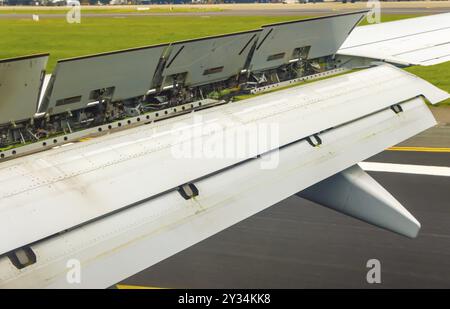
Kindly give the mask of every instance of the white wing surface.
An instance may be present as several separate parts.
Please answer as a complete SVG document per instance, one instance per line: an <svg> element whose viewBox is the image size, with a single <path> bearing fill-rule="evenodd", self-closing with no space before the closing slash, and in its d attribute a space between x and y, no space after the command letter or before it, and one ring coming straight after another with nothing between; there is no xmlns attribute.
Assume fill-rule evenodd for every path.
<svg viewBox="0 0 450 309"><path fill-rule="evenodd" d="M427 66L445 62L450 60L450 13L440 14L364 26L356 27L351 33L338 51L338 54L349 56L354 56L382 60L393 63L411 65L420 65Z"/></svg>
<svg viewBox="0 0 450 309"><path fill-rule="evenodd" d="M161 122L154 123L4 162L0 167L0 233L9 236L0 243L1 254L8 253L0 259L0 287L107 287L196 243L270 206L434 125L434 119L424 101L436 103L449 97L447 93L408 73L387 64L369 69L185 115ZM247 149L249 140L223 139L229 134L252 131L263 137L266 127L276 128L277 143L261 143L240 155L205 157L204 144L213 149ZM81 261L83 277L81 284L71 285L66 280L66 262L74 258ZM11 265L34 257L35 261L25 268ZM408 235L401 227L390 226L391 230ZM194 151L184 158L183 149ZM194 155L199 144L202 156Z"/></svg>

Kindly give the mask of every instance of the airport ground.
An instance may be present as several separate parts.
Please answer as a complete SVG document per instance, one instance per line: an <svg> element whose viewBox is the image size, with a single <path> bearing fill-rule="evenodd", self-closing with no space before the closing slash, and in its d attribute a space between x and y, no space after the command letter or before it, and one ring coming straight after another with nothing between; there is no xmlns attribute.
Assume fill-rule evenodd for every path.
<svg viewBox="0 0 450 309"><path fill-rule="evenodd" d="M266 15L242 16L223 16L219 15L189 16L174 14L167 16L143 16L135 14L126 14L122 16L110 16L106 14L101 14L96 17L88 17L81 11L81 24L71 24L67 22L65 14L61 15L40 15L39 21L34 21L31 14L0 14L0 58L15 57L23 55L39 53L50 53L50 57L47 71L52 72L57 60L67 58L109 51L150 45L247 30L258 28L262 25L291 20L298 20L318 15L288 15L284 16ZM398 15L382 15L382 21L389 21L418 16L419 15L402 14Z"/></svg>
<svg viewBox="0 0 450 309"><path fill-rule="evenodd" d="M307 3L292 3L288 4L278 3L215 4L157 5L147 5L135 6L131 5L113 6L104 5L100 6L83 6L84 11L92 16L96 14L133 14L140 15L159 14L172 15L176 14L193 15L209 14L226 15L305 15L326 14L367 9L367 1L361 1L353 3L342 3L342 1L328 1L315 3L311 0ZM445 0L443 1L381 1L380 5L383 13L388 14L428 14L448 12L450 8L450 2ZM31 12L40 12L44 14L57 14L62 9L59 7L43 7L17 6L10 8L0 6L0 14L25 14Z"/></svg>
<svg viewBox="0 0 450 309"><path fill-rule="evenodd" d="M369 172L372 176L394 195L423 225L418 239L408 239L345 216L294 196L195 245L121 282L119 288L142 286L170 288L389 288L450 288L450 177L443 176L385 172ZM0 8L0 58L39 52L52 52L50 71L58 59L87 54L254 28L267 23L365 8L365 4L318 3L302 5L236 5L183 7L191 11L165 11L168 7L151 6L155 13L141 12L112 12L107 8L89 8L107 11L85 11L81 25L68 25L61 14L44 12L39 22L32 21L30 11L4 13ZM450 167L450 107L431 108L439 122L437 126L372 158L367 161L441 167L447 171ZM384 21L389 20L450 11L450 1L430 2L382 2ZM438 66L408 69L450 92L450 62ZM381 262L382 284L370 286L366 281L366 262L370 259L377 259ZM113 9L131 10L128 6Z"/></svg>

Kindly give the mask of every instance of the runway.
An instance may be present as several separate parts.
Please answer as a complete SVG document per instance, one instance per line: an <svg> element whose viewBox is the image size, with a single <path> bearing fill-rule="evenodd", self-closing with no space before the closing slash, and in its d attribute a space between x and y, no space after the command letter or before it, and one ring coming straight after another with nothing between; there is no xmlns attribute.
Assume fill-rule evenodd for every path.
<svg viewBox="0 0 450 309"><path fill-rule="evenodd" d="M154 16L311 16L337 14L361 10L365 10L369 9L366 2L347 3L333 2L331 3L286 4L236 4L214 5L198 5L194 6L184 5L173 5L174 8L190 7L199 8L203 7L208 8L220 8L222 11L186 12L150 12L154 8L168 8L168 6L156 5L149 6L149 12L123 13L94 13L91 11L84 13L82 7L81 14L82 18L134 18ZM450 3L434 2L393 3L381 2L381 14L410 15L426 15L450 12ZM23 19L32 18L32 13L28 13L0 14L0 19ZM66 13L60 13L50 14L46 13L38 14L40 19L57 18L65 18ZM101 7L90 6L85 9L92 10L106 8L122 8L119 6L107 6ZM42 9L45 10L50 8L41 7L37 7L36 10ZM126 9L130 6L124 6Z"/></svg>
<svg viewBox="0 0 450 309"><path fill-rule="evenodd" d="M294 196L220 233L122 282L120 287L135 286L147 286L169 288L450 288L450 177L418 175L398 173L370 172L372 176L394 195L422 223L422 229L417 239L409 239L380 229ZM366 161L408 164L450 166L450 149L439 152L386 151ZM366 280L367 271L366 264L369 259L378 259L381 263L381 284L369 284Z"/></svg>
<svg viewBox="0 0 450 309"><path fill-rule="evenodd" d="M154 16L317 16L337 14L355 11L355 9L344 9L340 10L324 9L309 9L305 10L301 9L295 10L269 10L242 10L213 12L191 12L169 13L97 13L82 13L82 18L138 18ZM382 14L405 15L429 15L449 12L450 9L388 9L382 10ZM16 19L31 18L33 14L5 14L0 15L0 19ZM44 19L55 18L65 18L66 14L39 14L39 17Z"/></svg>

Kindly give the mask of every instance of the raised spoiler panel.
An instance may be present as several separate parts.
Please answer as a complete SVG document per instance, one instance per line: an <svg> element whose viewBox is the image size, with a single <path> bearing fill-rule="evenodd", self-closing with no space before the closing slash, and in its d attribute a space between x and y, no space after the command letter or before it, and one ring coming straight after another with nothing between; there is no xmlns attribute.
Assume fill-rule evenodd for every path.
<svg viewBox="0 0 450 309"><path fill-rule="evenodd" d="M294 52L295 48L310 47L307 59L312 59L335 54L344 41L352 30L365 15L367 11L362 11L332 16L328 16L263 26L263 29L259 37L256 48L251 61L250 68L251 71L260 71L280 66L298 57Z"/></svg>
<svg viewBox="0 0 450 309"><path fill-rule="evenodd" d="M100 137L92 140L15 159L0 164L0 234L10 235L0 241L0 254L4 253L138 202L250 158L317 133L349 122L407 100L423 95L433 103L449 98L448 94L421 79L388 65L373 68L333 78L206 110ZM277 125L279 137L278 143L268 143L257 148L249 149L242 154L222 158L198 156L182 151L191 149L192 145L207 145L213 149L221 148L248 149L248 143L245 139L233 140L226 144L220 136L253 130L266 130L269 125Z"/></svg>
<svg viewBox="0 0 450 309"><path fill-rule="evenodd" d="M176 74L187 73L185 84L191 86L195 86L214 82L227 79L238 74L245 66L249 53L258 38L260 30L250 31L226 35L222 35L173 43L171 46L171 53L167 60L165 67L162 74L164 78L163 87L172 85L174 80L170 76Z"/></svg>
<svg viewBox="0 0 450 309"><path fill-rule="evenodd" d="M168 44L138 48L70 59L62 60L58 62L38 113L58 114L62 112L84 108L90 103L97 101L91 97L93 91L106 88L114 87L112 101L132 98L145 95L151 87L156 68L164 51Z"/></svg>
<svg viewBox="0 0 450 309"><path fill-rule="evenodd" d="M22 57L0 60L0 125L14 121L15 122L32 118L36 112L42 83L45 74L45 70L49 54L40 54Z"/></svg>
<svg viewBox="0 0 450 309"><path fill-rule="evenodd" d="M195 182L200 194L195 199L185 200L178 192L173 191L68 232L42 241L31 246L38 258L37 263L20 270L15 269L7 257L0 258L0 287L5 288L106 288L204 239L344 169L410 137L432 126L435 122L428 108L420 97L401 104L403 112L398 115L387 109L323 133L321 147L313 147L304 140L283 148L275 155L270 153ZM80 284L69 284L66 279L68 259L76 259L81 262L82 276ZM261 169L263 163L277 159L279 163L274 169Z"/></svg>
<svg viewBox="0 0 450 309"><path fill-rule="evenodd" d="M358 27L352 31L350 35L339 50L338 53L342 55L364 57L383 60L403 65L408 64L422 65L427 66L450 61L450 13L434 15L407 19L396 21Z"/></svg>

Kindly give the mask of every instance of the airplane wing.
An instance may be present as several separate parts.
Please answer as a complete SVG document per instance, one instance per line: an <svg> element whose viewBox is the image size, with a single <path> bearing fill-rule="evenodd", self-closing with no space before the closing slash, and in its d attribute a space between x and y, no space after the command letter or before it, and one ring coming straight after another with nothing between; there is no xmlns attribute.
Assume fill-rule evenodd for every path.
<svg viewBox="0 0 450 309"><path fill-rule="evenodd" d="M364 12L271 25L261 30L160 46L129 50L61 61L56 72L46 78L42 65L28 73L41 80L43 91L32 88L33 105L40 96L43 101L33 120L0 124L0 129L12 138L26 136L20 125L31 131L34 125L55 128L61 120L66 131L15 147L9 146L0 152L0 235L8 235L0 240L0 288L103 288L108 287L197 243L295 194L404 236L416 237L421 224L391 195L359 167L358 163L434 125L435 121L427 105L448 99L450 95L427 82L390 64L378 64L372 67L242 100L228 102L204 96L206 75L214 75L214 88L225 80L232 83L248 77L249 85L272 89L299 81L324 77L340 71L326 69L311 75L324 61L331 61L344 38L363 17ZM102 113L102 106L112 108L116 88L122 94L129 90L129 78L121 79L113 63L130 60L134 67L120 66L131 78L135 70L142 80L133 86L132 97L116 102L124 110L133 111L126 116L73 132L70 124L81 126L88 122L87 113ZM180 89L203 98L177 105L173 101L161 103L164 107L146 114L139 111L149 94L158 93L157 99L180 93ZM315 28L330 36L330 29L340 29L335 41L327 38L325 43L312 36ZM73 260L81 265L81 280L75 283L67 278ZM193 54L200 54L201 69L192 65L179 65L175 59L194 59ZM62 68L73 62L85 68L74 77ZM158 57L149 62L151 70L136 63L136 52L143 57ZM97 74L96 85L91 85L86 77L90 68ZM11 82L6 75L4 80L21 86L17 73ZM19 61L8 62L8 66L29 67ZM210 51L224 56L228 52L227 59L212 57ZM3 100L3 109L9 110L11 101ZM292 72L310 72L292 79ZM239 61L230 67L234 54ZM15 91L1 88L7 94ZM279 43L285 40L290 42L284 46ZM203 43L216 49L203 48Z"/></svg>
<svg viewBox="0 0 450 309"><path fill-rule="evenodd" d="M4 162L0 171L1 186L0 227L2 235L11 235L0 244L2 253L30 244L39 260L28 268L20 270L2 266L10 263L7 257L0 260L1 287L26 287L39 286L70 287L63 275L67 258L77 258L83 265L84 287L107 287L286 198L432 126L435 122L423 99L435 103L449 97L446 93L418 78L389 65L378 67L198 112L195 118L190 115L175 118L167 124L156 123L60 148ZM255 128L260 137L268 127L263 124L277 125L280 141L241 155L223 159L176 155L171 152L199 144L218 149L229 132L249 132ZM191 127L192 133L180 137L179 130ZM250 142L243 139L243 144L234 145L240 149ZM112 272L113 265L121 265L119 272ZM59 237L51 237L66 229L70 230ZM393 231L409 233L393 226ZM397 114L391 106L400 106ZM224 142L231 147L234 139ZM310 140L321 141L316 147ZM197 194L182 193L185 189Z"/></svg>
<svg viewBox="0 0 450 309"><path fill-rule="evenodd" d="M450 60L450 13L440 14L363 26L356 27L348 37L338 51L338 54L342 55L375 59L402 65L418 65L427 66L442 63Z"/></svg>

